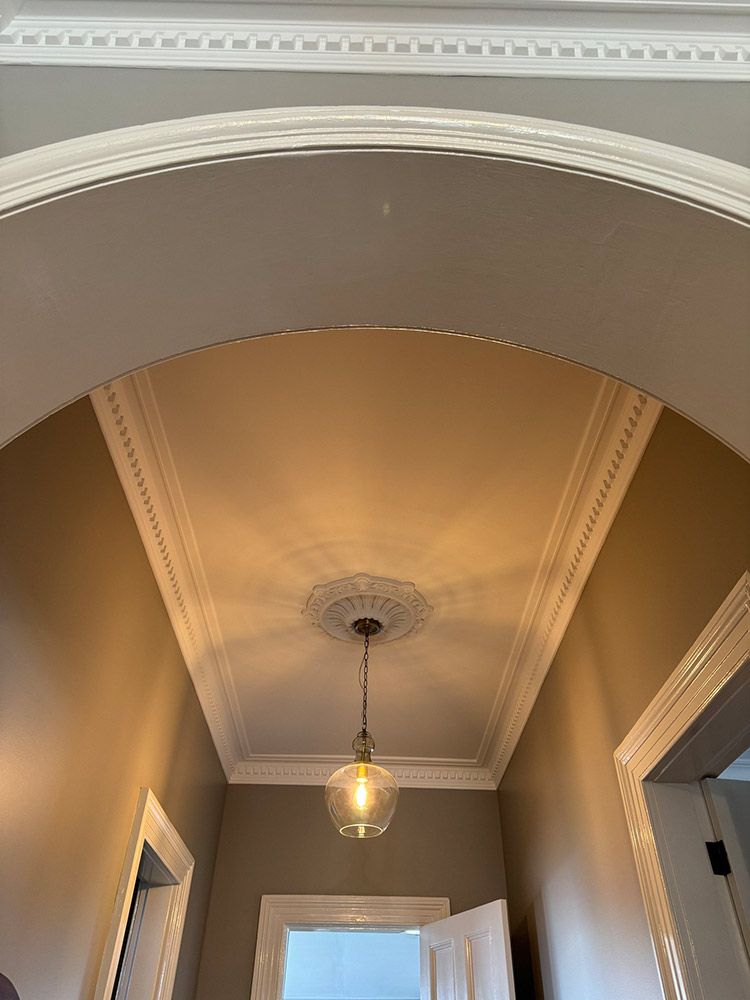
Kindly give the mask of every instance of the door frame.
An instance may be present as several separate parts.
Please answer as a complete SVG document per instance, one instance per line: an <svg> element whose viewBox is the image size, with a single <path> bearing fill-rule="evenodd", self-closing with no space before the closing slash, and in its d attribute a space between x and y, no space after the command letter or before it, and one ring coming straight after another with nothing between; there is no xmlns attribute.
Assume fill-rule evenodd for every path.
<svg viewBox="0 0 750 1000"><path fill-rule="evenodd" d="M450 915L450 900L446 897L356 896L330 895L263 895L261 900L252 987L250 1000L281 1000L289 930L311 927L397 927L409 928L434 922Z"/></svg>
<svg viewBox="0 0 750 1000"><path fill-rule="evenodd" d="M664 994L667 1000L694 1000L693 984L700 979L683 917L676 912L677 889L669 859L669 845L659 837L659 829L651 808L658 780L687 782L721 772L738 753L738 734L722 734L715 724L723 710L728 710L738 684L750 684L750 572L745 572L678 666L614 754L629 831Z"/></svg>
<svg viewBox="0 0 750 1000"><path fill-rule="evenodd" d="M140 790L116 895L109 935L104 950L94 1000L104 1000L111 996L125 937L132 898L144 844L148 845L174 880L163 924L163 933L158 971L158 986L153 1000L169 1000L172 994L194 867L194 859L151 789L143 786Z"/></svg>

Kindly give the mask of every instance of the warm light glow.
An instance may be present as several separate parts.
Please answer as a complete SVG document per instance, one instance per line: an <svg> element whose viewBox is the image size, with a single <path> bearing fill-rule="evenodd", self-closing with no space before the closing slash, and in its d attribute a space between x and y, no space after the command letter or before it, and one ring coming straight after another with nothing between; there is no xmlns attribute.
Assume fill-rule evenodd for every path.
<svg viewBox="0 0 750 1000"><path fill-rule="evenodd" d="M355 794L355 801L357 806L360 810L364 810L366 808L368 799L367 780L366 778L357 778L357 786Z"/></svg>

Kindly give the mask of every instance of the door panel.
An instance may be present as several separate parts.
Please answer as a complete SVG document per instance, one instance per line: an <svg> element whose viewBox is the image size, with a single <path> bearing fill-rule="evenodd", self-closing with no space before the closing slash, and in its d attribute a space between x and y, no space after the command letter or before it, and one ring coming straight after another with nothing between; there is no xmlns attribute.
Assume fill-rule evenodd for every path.
<svg viewBox="0 0 750 1000"><path fill-rule="evenodd" d="M702 784L716 837L724 841L732 871L727 880L746 947L750 954L750 782L721 779L706 779Z"/></svg>
<svg viewBox="0 0 750 1000"><path fill-rule="evenodd" d="M420 1000L514 1000L514 994L506 901L498 900L480 907L422 927L420 933Z"/></svg>

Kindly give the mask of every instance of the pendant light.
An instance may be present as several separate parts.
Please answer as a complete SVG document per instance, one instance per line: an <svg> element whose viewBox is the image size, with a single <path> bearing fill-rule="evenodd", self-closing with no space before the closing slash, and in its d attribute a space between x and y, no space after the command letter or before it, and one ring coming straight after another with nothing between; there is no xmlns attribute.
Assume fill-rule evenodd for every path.
<svg viewBox="0 0 750 1000"><path fill-rule="evenodd" d="M363 694L362 726L352 742L355 757L354 762L341 767L330 776L325 789L325 801L332 820L339 833L349 838L364 839L380 836L389 825L397 805L399 790L395 777L387 770L371 762L375 744L367 728L367 710L370 637L381 631L380 621L363 617L354 622L353 629L364 639L364 650L360 673Z"/></svg>

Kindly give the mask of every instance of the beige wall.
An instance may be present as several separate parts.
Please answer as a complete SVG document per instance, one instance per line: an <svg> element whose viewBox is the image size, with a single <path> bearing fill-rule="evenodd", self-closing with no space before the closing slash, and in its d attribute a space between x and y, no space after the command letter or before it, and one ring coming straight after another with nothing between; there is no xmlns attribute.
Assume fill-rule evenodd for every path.
<svg viewBox="0 0 750 1000"><path fill-rule="evenodd" d="M382 837L363 842L344 839L336 832L325 810L322 787L232 786L228 789L197 994L198 1000L247 1000L251 986L260 899L263 894L353 894L449 896L454 913L506 895L497 800L493 792L402 789L394 822Z"/></svg>
<svg viewBox="0 0 750 1000"><path fill-rule="evenodd" d="M0 453L0 690L2 774L0 788L0 972L13 979L23 1000L88 1000L92 994L140 785L150 785L197 860L174 1000L188 1000L193 994L224 795L226 786L204 719L89 401L84 400L49 418Z"/></svg>
<svg viewBox="0 0 750 1000"><path fill-rule="evenodd" d="M595 567L499 791L512 926L520 979L519 1000L534 995L523 974L524 939L528 937L538 996L550 1000L658 1000L661 995L613 762L613 752L750 563L750 467L694 426L668 411L663 415Z"/></svg>

